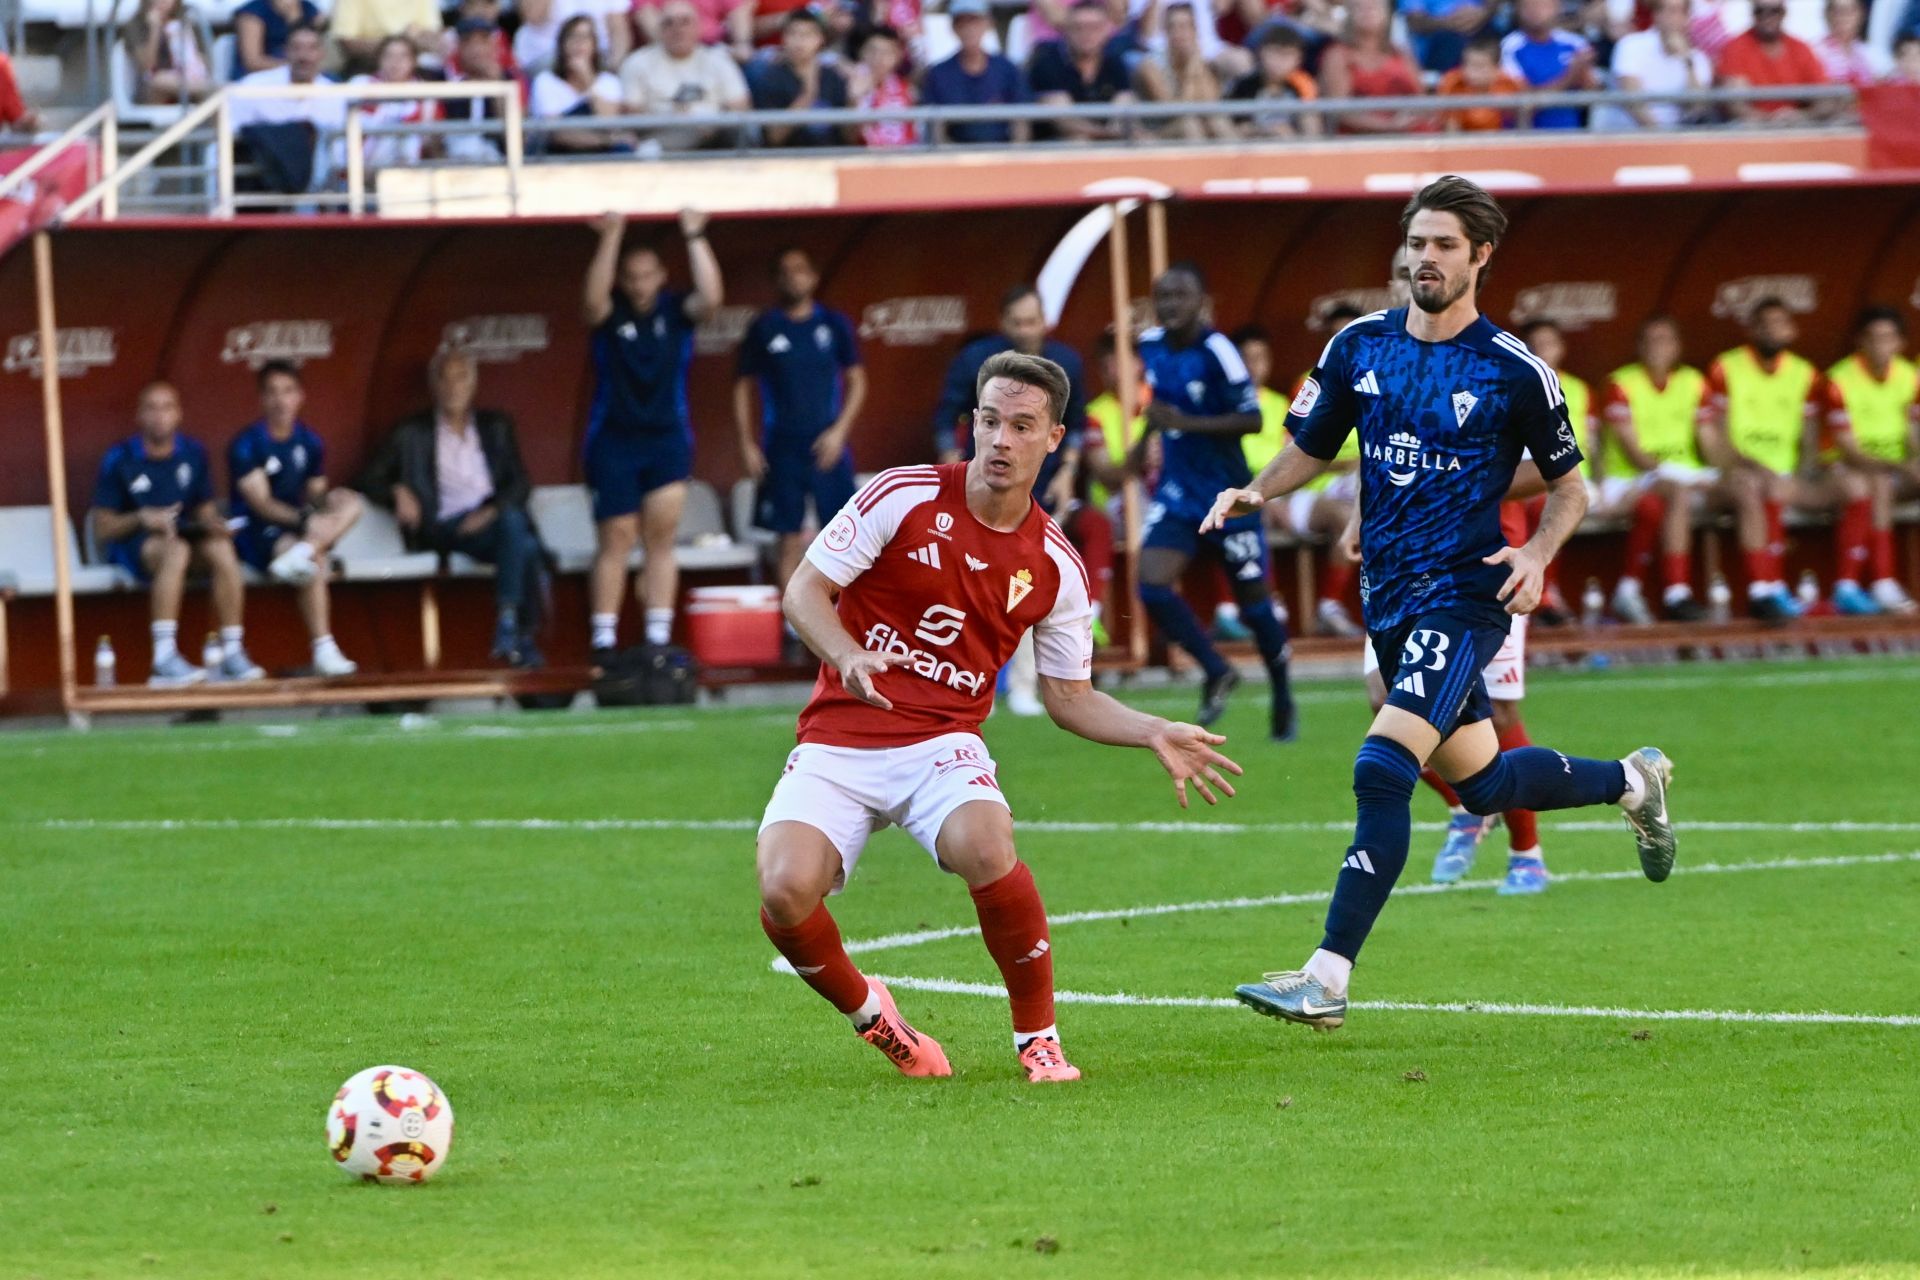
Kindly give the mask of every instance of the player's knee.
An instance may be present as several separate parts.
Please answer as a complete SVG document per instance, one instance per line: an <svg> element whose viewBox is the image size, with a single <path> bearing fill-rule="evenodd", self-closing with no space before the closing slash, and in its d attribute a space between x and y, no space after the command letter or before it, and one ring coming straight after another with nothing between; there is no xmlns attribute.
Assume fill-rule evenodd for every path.
<svg viewBox="0 0 1920 1280"><path fill-rule="evenodd" d="M1353 789L1357 800L1363 804L1410 800L1420 773L1420 765L1413 753L1396 741L1379 735L1370 735L1364 741L1354 761Z"/></svg>
<svg viewBox="0 0 1920 1280"><path fill-rule="evenodd" d="M327 495L327 512L342 523L343 528L357 521L363 513L366 501L358 492L348 489L333 489Z"/></svg>
<svg viewBox="0 0 1920 1280"><path fill-rule="evenodd" d="M759 872L761 902L768 915L778 924L789 927L800 924L810 916L824 898L826 890L818 884L815 876L787 859L762 860Z"/></svg>
<svg viewBox="0 0 1920 1280"><path fill-rule="evenodd" d="M1462 804L1473 814L1484 816L1503 812L1511 806L1515 785L1515 778L1504 754L1496 754L1491 762L1477 773L1466 779L1454 781L1452 785Z"/></svg>

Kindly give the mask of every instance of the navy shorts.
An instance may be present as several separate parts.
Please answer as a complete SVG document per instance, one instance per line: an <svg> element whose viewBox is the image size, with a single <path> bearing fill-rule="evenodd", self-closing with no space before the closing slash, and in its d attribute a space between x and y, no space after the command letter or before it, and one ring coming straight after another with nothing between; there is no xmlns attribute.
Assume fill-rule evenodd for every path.
<svg viewBox="0 0 1920 1280"><path fill-rule="evenodd" d="M1458 728L1491 717L1492 709L1483 676L1484 667L1498 654L1509 628L1459 613L1438 611L1420 615L1386 631L1370 631L1368 637L1388 689L1387 704L1407 710L1431 724L1445 738Z"/></svg>
<svg viewBox="0 0 1920 1280"><path fill-rule="evenodd" d="M767 449L768 470L756 497L754 521L757 527L783 534L799 533L803 528L808 496L812 498L818 523L823 526L854 497L856 489L851 452L845 450L837 463L826 470L816 468L810 448L802 444L796 447L785 444Z"/></svg>
<svg viewBox="0 0 1920 1280"><path fill-rule="evenodd" d="M150 585L152 577L143 563L141 553L146 541L151 534L143 532L130 537L107 544L102 550L105 562L123 568L141 585Z"/></svg>
<svg viewBox="0 0 1920 1280"><path fill-rule="evenodd" d="M639 434L601 430L589 436L585 453L585 479L593 499L593 517L596 522L638 513L647 494L659 488L686 480L692 475L692 438L684 433Z"/></svg>
<svg viewBox="0 0 1920 1280"><path fill-rule="evenodd" d="M234 542L236 554L242 562L263 573L267 571L276 554L275 548L279 539L293 531L279 526L261 526L250 521L234 531Z"/></svg>
<svg viewBox="0 0 1920 1280"><path fill-rule="evenodd" d="M1197 531L1201 518L1169 511L1156 501L1149 506L1142 538L1142 547L1165 549L1190 557L1203 547L1211 549L1221 560L1234 583L1256 582L1264 586L1269 580L1269 550L1264 526L1259 512L1231 519L1220 529L1203 534Z"/></svg>

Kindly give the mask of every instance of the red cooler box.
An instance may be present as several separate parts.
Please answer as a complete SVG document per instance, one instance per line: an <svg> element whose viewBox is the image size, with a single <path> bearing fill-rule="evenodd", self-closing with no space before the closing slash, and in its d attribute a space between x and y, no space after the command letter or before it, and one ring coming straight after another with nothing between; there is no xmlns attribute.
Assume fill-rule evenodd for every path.
<svg viewBox="0 0 1920 1280"><path fill-rule="evenodd" d="M769 586L696 587L688 592L687 629L691 651L704 667L776 665L782 657L783 629L779 588Z"/></svg>

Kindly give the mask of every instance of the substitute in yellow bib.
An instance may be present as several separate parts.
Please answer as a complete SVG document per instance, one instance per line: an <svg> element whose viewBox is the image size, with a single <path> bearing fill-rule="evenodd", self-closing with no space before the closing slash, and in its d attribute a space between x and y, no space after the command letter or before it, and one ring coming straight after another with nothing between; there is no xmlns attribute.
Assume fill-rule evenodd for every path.
<svg viewBox="0 0 1920 1280"><path fill-rule="evenodd" d="M1864 478L1869 494L1871 518L1870 555L1872 599L1882 610L1902 614L1916 613L1916 604L1898 581L1891 515L1895 504L1920 496L1920 373L1905 355L1908 337L1903 314L1893 307L1872 307L1862 312L1854 328L1855 352L1830 368L1826 383L1826 424L1831 444L1848 466Z"/></svg>
<svg viewBox="0 0 1920 1280"><path fill-rule="evenodd" d="M1716 477L1700 462L1695 427L1706 392L1707 377L1682 361L1682 334L1671 316L1656 315L1641 323L1637 347L1640 360L1614 371L1608 379L1603 410L1588 457L1594 512L1631 519L1624 567L1614 593L1614 613L1635 622L1651 620L1641 592L1656 542L1660 545L1663 586L1662 613L1672 621L1697 621L1706 616L1692 589L1691 516L1698 496Z"/></svg>
<svg viewBox="0 0 1920 1280"><path fill-rule="evenodd" d="M1749 607L1754 616L1768 622L1788 622L1801 612L1785 583L1783 506L1835 515L1839 570L1834 576L1833 607L1841 613L1871 613L1880 611L1855 579L1851 568L1864 551L1870 518L1864 481L1843 463L1823 464L1818 455L1816 424L1820 375L1813 365L1790 349L1798 334L1793 314L1779 298L1764 298L1749 312L1749 344L1723 353L1708 370L1708 394L1700 415L1699 442L1705 461L1720 473L1708 496L1713 507L1735 512L1748 578Z"/></svg>

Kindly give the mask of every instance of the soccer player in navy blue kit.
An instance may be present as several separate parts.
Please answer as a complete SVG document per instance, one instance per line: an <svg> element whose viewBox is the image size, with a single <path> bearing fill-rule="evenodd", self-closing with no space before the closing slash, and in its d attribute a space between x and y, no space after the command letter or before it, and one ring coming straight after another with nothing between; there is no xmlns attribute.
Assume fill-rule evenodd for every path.
<svg viewBox="0 0 1920 1280"><path fill-rule="evenodd" d="M1289 635L1270 595L1268 545L1259 510L1204 526L1213 493L1246 485L1250 478L1242 438L1261 429L1256 386L1232 340L1203 323L1209 300L1198 268L1182 263L1164 272L1153 284L1153 304L1159 325L1140 334L1137 353L1153 398L1144 415L1147 428L1134 448L1140 457L1152 435L1159 434L1163 463L1144 522L1139 568L1140 598L1160 631L1199 661L1206 675L1198 721L1206 727L1222 715L1239 676L1213 645L1177 588L1193 555L1203 547L1223 561L1245 626L1250 630L1271 678L1271 735L1290 742L1296 733L1288 670Z"/></svg>
<svg viewBox="0 0 1920 1280"><path fill-rule="evenodd" d="M706 214L687 209L679 216L695 286L691 293L670 289L663 259L654 248L637 247L621 252L626 219L612 212L598 221L599 245L585 277L583 315L590 328L596 378L585 449L585 476L592 494L598 546L589 582L593 649L602 658L616 648L618 619L634 546L644 547L641 584L647 642L665 645L671 638L678 582L675 545L692 467L693 441L687 390L695 327L719 308L724 297L721 269L705 237Z"/></svg>
<svg viewBox="0 0 1920 1280"><path fill-rule="evenodd" d="M329 677L354 674L358 666L341 652L331 633L328 552L359 518L363 505L359 495L347 489L330 489L326 480L324 442L300 417L305 391L297 368L282 360L264 364L256 376L263 416L240 431L228 446L228 464L235 550L243 562L297 588L300 611L310 634L314 674Z"/></svg>
<svg viewBox="0 0 1920 1280"><path fill-rule="evenodd" d="M1477 288L1507 221L1484 189L1452 175L1424 187L1403 210L1402 231L1412 270L1412 305L1362 316L1333 337L1290 408L1290 443L1250 485L1220 492L1203 528L1215 528L1301 486L1326 467L1351 430L1361 433L1362 595L1367 630L1390 691L1356 757L1353 784L1358 810L1355 840L1343 857L1321 944L1301 970L1271 973L1235 993L1257 1012L1325 1029L1343 1024L1353 963L1408 858L1411 794L1429 760L1473 814L1617 804L1624 811L1646 877L1663 882L1672 870L1676 841L1666 805L1672 762L1651 747L1617 760L1582 759L1535 746L1500 752L1481 672L1506 637L1512 615L1529 613L1540 601L1544 568L1579 523L1588 505L1577 445L1557 379L1544 362L1477 312ZM1527 448L1549 487L1537 532L1520 548L1501 536L1498 507Z"/></svg>
<svg viewBox="0 0 1920 1280"><path fill-rule="evenodd" d="M106 559L150 586L152 664L149 684L159 688L197 684L209 678L252 681L265 674L245 653L242 626L244 584L230 531L214 500L209 454L199 442L178 432L183 410L175 387L155 381L141 391L137 405L138 433L113 447L102 461L89 518ZM177 649L178 618L188 570L197 566L210 574L215 615L220 627L222 657L212 673L189 662Z"/></svg>
<svg viewBox="0 0 1920 1280"><path fill-rule="evenodd" d="M853 326L846 316L816 301L819 274L806 251L791 247L776 255L773 274L780 304L756 316L739 345L734 410L744 471L759 487L755 511L756 525L780 534L777 565L778 582L783 588L806 549L802 533L808 497L822 526L855 495L854 470L847 439L866 399L867 379Z"/></svg>

